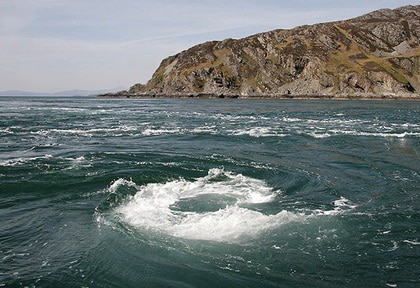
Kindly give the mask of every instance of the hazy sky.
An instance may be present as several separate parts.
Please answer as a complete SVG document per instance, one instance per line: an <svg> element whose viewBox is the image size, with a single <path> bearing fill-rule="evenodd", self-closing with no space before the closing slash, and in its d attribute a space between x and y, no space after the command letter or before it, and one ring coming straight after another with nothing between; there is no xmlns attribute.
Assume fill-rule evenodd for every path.
<svg viewBox="0 0 420 288"><path fill-rule="evenodd" d="M196 44L211 40L221 40L227 38L239 38L265 31L281 28L291 28L299 25L346 19L357 16L382 8L394 8L406 5L420 5L420 0L405 1L401 0L294 0L290 1L266 0L231 0L227 1L213 0L40 0L0 0L0 90L18 90L50 92L74 89L105 89L121 86L128 87L135 83L144 83L149 79L163 58L175 54Z"/></svg>

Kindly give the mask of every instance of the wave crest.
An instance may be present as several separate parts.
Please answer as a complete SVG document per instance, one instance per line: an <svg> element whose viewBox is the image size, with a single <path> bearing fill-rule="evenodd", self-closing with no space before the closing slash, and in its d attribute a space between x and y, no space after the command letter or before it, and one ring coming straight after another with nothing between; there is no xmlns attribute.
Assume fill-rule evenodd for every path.
<svg viewBox="0 0 420 288"><path fill-rule="evenodd" d="M226 242L237 242L244 238L254 237L263 231L298 219L298 215L290 212L284 211L271 215L266 215L255 209L259 204L268 203L274 200L278 192L275 192L262 181L239 174L227 172L222 169L210 169L207 175L192 181L181 179L161 184L157 183L151 183L138 188L137 193L115 209L121 220L135 227L162 232L177 237L192 239L210 240ZM116 189L118 185L128 184L123 181L115 181L112 186L112 191Z"/></svg>
<svg viewBox="0 0 420 288"><path fill-rule="evenodd" d="M332 216L344 213L357 207L343 197L333 203L333 209L325 211L318 210L288 211L279 209L273 213L264 213L265 208L275 201L282 191L273 191L264 181L216 168L209 170L207 175L190 181L183 179L174 180L163 183L151 183L141 186L130 180L119 179L113 182L108 189L109 195L107 204L103 205L100 213L104 212L109 213L124 223L141 230L152 231L186 239L207 240L232 243L244 243L281 226L293 222L302 222L310 218L322 216ZM98 219L103 219L102 215L98 215Z"/></svg>

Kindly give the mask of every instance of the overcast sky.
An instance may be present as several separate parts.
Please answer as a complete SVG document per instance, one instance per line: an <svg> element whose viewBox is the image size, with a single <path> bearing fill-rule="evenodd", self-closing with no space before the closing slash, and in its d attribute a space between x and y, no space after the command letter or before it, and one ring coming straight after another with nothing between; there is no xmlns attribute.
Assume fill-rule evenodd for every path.
<svg viewBox="0 0 420 288"><path fill-rule="evenodd" d="M240 38L257 33L280 28L292 28L299 25L346 19L361 15L382 8L395 8L406 5L420 5L420 0L405 1L401 0L294 0L290 1L268 0L231 0L227 1L213 0L131 0L0 0L0 91L9 90L19 90L41 92L53 92L75 89L106 89L118 86L128 87L135 83L144 83L149 79L163 58L175 54L196 44L211 40L220 40L228 38Z"/></svg>

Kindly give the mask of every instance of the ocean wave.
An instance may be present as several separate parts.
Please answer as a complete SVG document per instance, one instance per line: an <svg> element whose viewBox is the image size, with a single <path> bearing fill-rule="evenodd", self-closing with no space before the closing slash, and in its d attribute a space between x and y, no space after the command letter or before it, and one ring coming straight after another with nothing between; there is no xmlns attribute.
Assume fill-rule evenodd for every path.
<svg viewBox="0 0 420 288"><path fill-rule="evenodd" d="M357 206L353 204L350 200L343 197L339 197L341 198L333 202L334 208L331 210L315 210L314 216L315 215L327 215L327 216L343 214L356 208Z"/></svg>
<svg viewBox="0 0 420 288"><path fill-rule="evenodd" d="M0 135L3 134L13 134L16 132L12 131L11 132L11 127L7 127L3 129L0 129Z"/></svg>
<svg viewBox="0 0 420 288"><path fill-rule="evenodd" d="M48 166L52 165L56 165L59 169L64 170L71 170L85 168L92 166L92 162L84 157L86 156L72 157L68 157L54 156L50 154L46 154L41 156L21 157L18 157L2 161L0 161L0 166L6 167L10 167L23 166L27 165L31 167L44 164ZM34 149L32 148L27 151Z"/></svg>
<svg viewBox="0 0 420 288"><path fill-rule="evenodd" d="M338 215L356 207L348 199L340 198L333 203L333 210L294 211L280 210L274 213L265 213L260 209L261 205L269 205L281 195L281 191L275 191L267 185L264 181L220 169L215 168L209 170L206 176L190 181L183 179L175 180L164 183L151 183L141 186L130 180L118 179L111 184L108 191L118 203L109 203L105 206L113 207L113 212L121 221L139 229L150 230L185 239L207 240L232 243L242 243L255 238L263 233L293 222L301 222L314 217ZM103 215L98 215L97 220L104 219ZM123 200L119 194L125 195Z"/></svg>
<svg viewBox="0 0 420 288"><path fill-rule="evenodd" d="M31 162L36 161L54 158L54 156L49 154L46 154L46 155L34 157L29 157L25 158L23 157L19 157L2 161L0 161L0 166L15 166L24 165Z"/></svg>
<svg viewBox="0 0 420 288"><path fill-rule="evenodd" d="M410 138L420 137L420 125L409 123L386 123L373 119L369 120L332 118L321 119L288 117L278 117L268 118L252 116L212 115L204 115L200 119L193 113L189 116L172 115L175 120L167 122L164 121L158 125L148 118L143 122L132 121L119 125L114 124L107 127L64 127L49 129L41 129L37 131L32 131L28 133L46 136L74 136L87 137L108 136L112 137L129 136L143 136L180 135L197 135L204 134L228 136L247 136L256 138L267 137L281 137L301 135L319 139L340 136L354 136L384 138ZM29 132L4 128L0 133L9 134L24 135Z"/></svg>
<svg viewBox="0 0 420 288"><path fill-rule="evenodd" d="M268 215L244 206L272 202L277 193L273 192L263 181L225 171L221 169L211 169L206 176L191 182L183 179L172 181L162 184L153 183L140 187L137 193L126 202L118 207L116 211L123 221L133 226L160 231L180 238L233 242L237 241L246 235L252 234L257 235L262 230L295 220L298 216L285 210L273 215ZM121 185L132 186L136 183L121 181L112 183L110 190L114 191Z"/></svg>
<svg viewBox="0 0 420 288"><path fill-rule="evenodd" d="M416 137L420 137L420 132L404 132L400 133L380 132L368 132L353 130L340 130L334 129L327 132L321 133L318 131L299 131L298 134L311 136L311 137L320 139L332 137L337 136L361 136L365 137L386 138L399 138Z"/></svg>
<svg viewBox="0 0 420 288"><path fill-rule="evenodd" d="M96 135L116 136L120 136L124 135L128 133L138 132L139 128L131 126L122 125L122 126L106 128L79 129L70 128L68 129L44 129L37 131L30 132L32 134L43 135L43 136L52 135L73 135L85 137L92 137Z"/></svg>
<svg viewBox="0 0 420 288"><path fill-rule="evenodd" d="M75 113L79 113L83 112L85 113L89 113L92 111L90 110L85 108L69 107L48 107L46 108L42 107L38 107L37 110L46 110L50 111L53 110L69 112Z"/></svg>
<svg viewBox="0 0 420 288"><path fill-rule="evenodd" d="M402 242L412 245L420 245L420 242L416 240L405 240Z"/></svg>
<svg viewBox="0 0 420 288"><path fill-rule="evenodd" d="M182 130L178 128L166 129L158 129L148 128L141 132L142 135L147 136L154 136L170 134L182 134L181 131Z"/></svg>
<svg viewBox="0 0 420 288"><path fill-rule="evenodd" d="M287 135L280 134L276 131L274 131L269 127L251 127L253 128L235 130L231 132L231 134L237 136L248 135L248 136L257 138L264 137L284 136L286 136Z"/></svg>

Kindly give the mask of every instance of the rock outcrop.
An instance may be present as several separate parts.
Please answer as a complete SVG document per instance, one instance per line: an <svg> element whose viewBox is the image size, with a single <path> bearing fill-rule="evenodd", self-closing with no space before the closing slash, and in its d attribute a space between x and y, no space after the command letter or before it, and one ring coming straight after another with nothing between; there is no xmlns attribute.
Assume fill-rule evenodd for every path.
<svg viewBox="0 0 420 288"><path fill-rule="evenodd" d="M124 96L174 96L257 97L347 97L351 96L366 97L396 96L418 98L420 91L420 6L406 6L394 10L386 9L376 11L350 20L298 27L288 30L276 30L255 35L238 40L230 39L203 43L163 60L158 68L146 85L135 84L129 91L124 91Z"/></svg>

